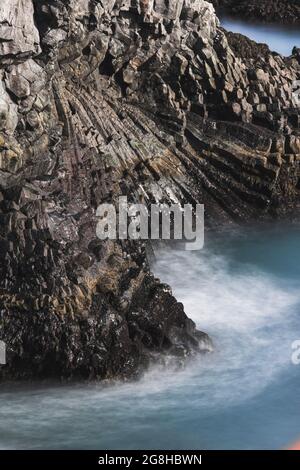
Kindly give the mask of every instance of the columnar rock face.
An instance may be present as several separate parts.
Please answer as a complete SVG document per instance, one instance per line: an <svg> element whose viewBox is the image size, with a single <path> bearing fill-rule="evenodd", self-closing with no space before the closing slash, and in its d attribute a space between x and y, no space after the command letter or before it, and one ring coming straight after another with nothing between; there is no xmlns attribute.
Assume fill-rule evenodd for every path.
<svg viewBox="0 0 300 470"><path fill-rule="evenodd" d="M299 198L299 109L293 99L293 83L300 78L299 53L285 59L266 50L258 59L252 53L244 60L236 37L227 39L210 4L201 0L109 0L48 0L5 2L0 8L0 131L0 338L8 344L8 365L0 370L3 378L36 376L101 378L133 375L163 353L181 358L210 347L208 337L197 331L167 287L153 277L149 268L144 243L131 241L102 242L96 238L96 208L103 202L117 202L118 195L127 195L130 202L204 202L208 225L237 222L289 213L296 208Z"/></svg>

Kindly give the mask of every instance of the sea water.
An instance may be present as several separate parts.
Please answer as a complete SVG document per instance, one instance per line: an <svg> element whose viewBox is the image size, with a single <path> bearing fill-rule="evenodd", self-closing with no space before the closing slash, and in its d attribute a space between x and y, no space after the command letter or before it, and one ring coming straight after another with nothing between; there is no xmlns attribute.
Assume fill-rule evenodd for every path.
<svg viewBox="0 0 300 470"><path fill-rule="evenodd" d="M196 323L197 327L210 335L214 344L214 352L191 360L183 370L154 368L137 382L108 386L87 384L62 386L8 386L0 388L0 449L236 449L276 449L285 447L300 437L300 367L292 363L292 343L300 338L300 233L298 229L285 226L284 230L270 229L207 236L205 248L199 252L169 251L160 254L153 270L161 279L171 285L176 296L184 304L186 312Z"/></svg>
<svg viewBox="0 0 300 470"><path fill-rule="evenodd" d="M299 27L276 25L271 25L258 23L248 22L242 20L234 19L227 17L223 17L221 20L221 26L230 31L242 34L259 43L266 43L272 51L282 54L284 56L288 56L292 54L293 46L300 47L300 29Z"/></svg>

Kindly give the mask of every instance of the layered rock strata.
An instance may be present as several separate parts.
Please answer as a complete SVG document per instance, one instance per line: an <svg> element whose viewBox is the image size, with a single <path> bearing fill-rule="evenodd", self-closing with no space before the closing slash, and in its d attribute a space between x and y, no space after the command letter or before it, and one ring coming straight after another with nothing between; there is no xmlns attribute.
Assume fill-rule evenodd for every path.
<svg viewBox="0 0 300 470"><path fill-rule="evenodd" d="M0 378L65 377L104 378L132 376L163 354L183 359L198 351L210 349L209 337L197 331L168 287L152 276L148 263L145 243L133 241L102 242L96 238L96 210L100 203L117 203L119 195L127 195L130 202L159 203L205 203L207 225L211 227L291 214L298 208L300 186L299 181L300 140L298 103L292 86L300 77L299 53L287 59L267 51L258 58L251 54L244 58L236 41L227 39L210 4L202 0L125 0L3 1L0 8L0 320L0 338L8 344L8 365L0 368Z"/></svg>

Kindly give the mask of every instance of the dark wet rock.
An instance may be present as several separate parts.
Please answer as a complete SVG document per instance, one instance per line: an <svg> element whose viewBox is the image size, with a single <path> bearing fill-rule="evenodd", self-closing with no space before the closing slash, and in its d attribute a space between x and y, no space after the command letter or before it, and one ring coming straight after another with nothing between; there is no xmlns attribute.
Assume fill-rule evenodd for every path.
<svg viewBox="0 0 300 470"><path fill-rule="evenodd" d="M133 376L152 361L166 355L184 358L210 347L208 337L197 331L167 287L152 277L146 253L149 247L140 242L102 242L96 238L96 208L103 202L117 203L119 195L127 195L130 202L160 203L164 202L205 203L207 227L291 215L299 206L299 110L293 96L293 83L300 78L299 54L297 50L287 59L265 51L257 56L253 53L255 45L240 41L226 36L210 4L202 0L144 1L37 0L18 3L17 15L14 2L1 2L0 35L7 35L9 45L0 40L0 335L8 347L8 365L0 369L1 378L67 377L102 378ZM19 27L26 15L27 20L21 34Z"/></svg>
<svg viewBox="0 0 300 470"><path fill-rule="evenodd" d="M4 310L0 315L1 331L9 345L8 358L9 367L1 367L1 379L27 379L31 378L50 379L94 379L129 378L136 377L152 363L161 359L162 353L177 357L181 362L193 353L202 352L211 348L210 340L205 334L197 331L193 322L186 317L182 305L175 300L168 289L146 272L139 282L135 295L136 299L127 302L126 309L118 296L122 292L110 292L111 296L103 294L101 290L95 294L88 313L77 312L73 315L67 312L62 315L58 310L50 313L45 309L25 311L19 308L11 309L8 315Z"/></svg>

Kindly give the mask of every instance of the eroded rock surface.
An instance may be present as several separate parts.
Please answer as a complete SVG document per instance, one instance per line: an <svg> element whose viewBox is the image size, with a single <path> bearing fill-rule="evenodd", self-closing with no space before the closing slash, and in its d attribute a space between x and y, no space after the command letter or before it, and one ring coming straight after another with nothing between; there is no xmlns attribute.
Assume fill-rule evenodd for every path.
<svg viewBox="0 0 300 470"><path fill-rule="evenodd" d="M33 1L18 2L17 16L14 2L5 2L0 8L0 28L7 25L8 44L0 40L0 238L0 337L8 344L8 365L0 369L3 378L53 377L103 378L133 375L163 353L182 358L210 347L208 336L197 331L167 286L154 279L149 268L144 244L135 242L100 242L96 237L96 209L101 202L117 202L118 195L126 195L131 202L200 202L205 204L207 225L212 226L290 214L297 208L299 199L299 168L300 152L299 109L293 99L293 83L300 78L299 53L286 59L268 52L260 56L239 54L238 45L226 37L210 4L202 0L126 0L122 1L72 0ZM27 16L22 32L13 29Z"/></svg>

